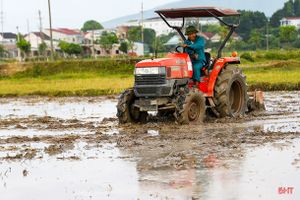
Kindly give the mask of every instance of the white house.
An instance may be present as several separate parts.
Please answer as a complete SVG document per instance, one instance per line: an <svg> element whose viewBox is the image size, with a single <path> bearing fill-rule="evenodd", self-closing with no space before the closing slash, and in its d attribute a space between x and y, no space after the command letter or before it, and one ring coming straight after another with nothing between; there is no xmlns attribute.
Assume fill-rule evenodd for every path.
<svg viewBox="0 0 300 200"><path fill-rule="evenodd" d="M282 26L295 26L298 30L300 27L300 17L287 17L280 20L281 27Z"/></svg>
<svg viewBox="0 0 300 200"><path fill-rule="evenodd" d="M84 42L84 35L80 30L76 30L65 28L58 28L56 29L52 29L53 39L54 40L60 41L64 41L70 43L83 44ZM50 35L50 29L47 29L44 31L46 35Z"/></svg>
<svg viewBox="0 0 300 200"><path fill-rule="evenodd" d="M43 42L47 45L48 49L49 49L51 45L50 36L49 36L42 32L32 32L26 35L25 35L24 39L29 42L30 42L31 46L31 50L33 55L38 55L39 45ZM58 41L53 41L54 49L58 50Z"/></svg>
<svg viewBox="0 0 300 200"><path fill-rule="evenodd" d="M5 33L0 33L0 42L4 47L7 52L6 55L7 57L11 57L14 58L18 56L18 50L16 45L17 41L17 34L9 32L3 32Z"/></svg>
<svg viewBox="0 0 300 200"><path fill-rule="evenodd" d="M30 42L32 50L38 50L39 45L44 41L47 45L48 46L50 46L50 37L44 33L38 32L32 32L28 34L23 38L27 41Z"/></svg>
<svg viewBox="0 0 300 200"><path fill-rule="evenodd" d="M9 32L3 32L5 33L0 33L0 42L3 44L7 44L9 45L16 44L17 40L17 34Z"/></svg>
<svg viewBox="0 0 300 200"><path fill-rule="evenodd" d="M158 17L154 17L156 18L150 18L143 21L143 27L145 28L149 28L155 30L155 31L158 36L164 34L166 35L174 31L172 28L168 27L166 23L160 18ZM203 25L211 24L215 24L219 25L219 21L213 18L200 18L199 21L200 24ZM133 20L121 25L124 26L141 26L141 24L142 24L140 20ZM179 26L179 28L182 24L182 19L168 19L168 22L173 26Z"/></svg>

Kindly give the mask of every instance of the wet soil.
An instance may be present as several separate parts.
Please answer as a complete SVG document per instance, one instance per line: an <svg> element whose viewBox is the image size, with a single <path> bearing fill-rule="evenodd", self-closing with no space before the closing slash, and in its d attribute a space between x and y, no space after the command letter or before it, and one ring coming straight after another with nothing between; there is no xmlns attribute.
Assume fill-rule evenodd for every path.
<svg viewBox="0 0 300 200"><path fill-rule="evenodd" d="M222 119L208 118L202 125L177 126L171 118L160 118L152 117L147 124L135 124L119 125L115 113L116 97L72 98L16 98L1 99L0 120L0 191L5 199L17 199L22 195L26 194L32 199L39 199L34 195L29 195L27 191L20 190L20 196L11 194L11 191L20 187L16 182L41 189L47 192L49 188L60 191L56 194L52 194L44 199L98 199L121 199L166 199L237 199L281 199L277 192L277 187L290 186L296 187L300 182L295 180L299 176L300 160L300 92L277 92L275 93L266 93L266 111L254 113L237 119L226 118ZM275 176L272 181L268 180L261 181L259 176L265 169L271 176ZM238 184L238 189L244 193L237 193L230 187L219 190L230 182ZM62 174L56 170L65 170L65 166L70 166L69 170L74 174ZM81 193L75 189L80 188L82 179L87 180L84 188ZM66 189L61 191L55 187L58 182ZM237 178L237 174L249 178L246 185L244 179ZM37 169L39 165L48 170L47 174ZM300 197L300 193L295 193L287 197L293 198ZM48 189L41 186L37 183L48 183ZM58 180L53 180L49 177L52 173ZM274 170L273 163L277 163L276 167L281 170ZM133 184L132 188L128 190L128 184ZM268 184L273 186L269 189L265 189ZM11 171L21 171L18 175ZM125 179L120 183L119 176ZM253 194L252 188L258 190ZM266 178L267 173L260 176ZM95 189L95 185L99 186L99 190ZM256 166L261 164L266 167ZM225 184L221 187L218 183ZM8 172L13 175L7 176Z"/></svg>

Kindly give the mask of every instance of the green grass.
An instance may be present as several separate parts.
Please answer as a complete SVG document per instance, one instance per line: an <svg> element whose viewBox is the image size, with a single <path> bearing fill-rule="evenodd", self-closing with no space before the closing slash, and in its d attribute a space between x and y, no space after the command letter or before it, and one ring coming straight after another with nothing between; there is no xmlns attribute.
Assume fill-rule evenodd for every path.
<svg viewBox="0 0 300 200"><path fill-rule="evenodd" d="M116 60L94 61L65 61L42 63L28 63L22 66L27 70L7 75L0 76L0 96L24 96L31 95L54 96L91 96L117 94L126 88L133 86L133 67L136 60ZM255 55L254 62L245 60L241 66L244 72L247 76L247 81L252 91L257 88L265 90L300 90L300 60L295 59L286 61L274 60L270 60L259 58ZM14 71L19 66L13 64Z"/></svg>
<svg viewBox="0 0 300 200"><path fill-rule="evenodd" d="M60 79L56 78L51 80L49 77L47 79L41 78L24 78L17 80L18 79L0 80L0 96L20 96L31 95L54 96L91 96L112 94L116 94L120 92L125 88L132 86L133 80L131 77L120 77L108 76L106 77L98 77L84 78Z"/></svg>
<svg viewBox="0 0 300 200"><path fill-rule="evenodd" d="M276 61L278 62L264 63L254 63L250 65L242 65L242 68L247 77L247 82L251 90L258 88L265 90L300 90L300 61Z"/></svg>

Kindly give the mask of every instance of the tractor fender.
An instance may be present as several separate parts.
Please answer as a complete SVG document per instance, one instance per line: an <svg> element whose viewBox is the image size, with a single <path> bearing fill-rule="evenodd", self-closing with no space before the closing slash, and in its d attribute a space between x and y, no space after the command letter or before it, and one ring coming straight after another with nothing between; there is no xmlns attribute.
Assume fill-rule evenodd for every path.
<svg viewBox="0 0 300 200"><path fill-rule="evenodd" d="M211 71L209 80L208 85L208 91L206 95L208 97L213 97L214 95L214 90L215 84L221 70L229 64L240 64L240 58L234 57L226 57L224 58L219 58L214 64L212 71Z"/></svg>

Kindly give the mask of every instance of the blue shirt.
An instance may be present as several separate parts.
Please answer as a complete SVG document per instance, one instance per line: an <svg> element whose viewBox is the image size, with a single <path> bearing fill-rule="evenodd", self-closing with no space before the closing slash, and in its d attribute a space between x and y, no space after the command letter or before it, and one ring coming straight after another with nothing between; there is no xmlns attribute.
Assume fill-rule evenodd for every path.
<svg viewBox="0 0 300 200"><path fill-rule="evenodd" d="M194 51L189 49L190 48L186 48L186 52L189 54L191 59L193 63L197 63L202 62L200 63L204 64L206 63L205 50L205 41L203 37L197 36L195 42L189 41L191 40L187 40L183 43L186 44L190 47L194 49L198 55L198 58L196 59L191 56L195 53Z"/></svg>

